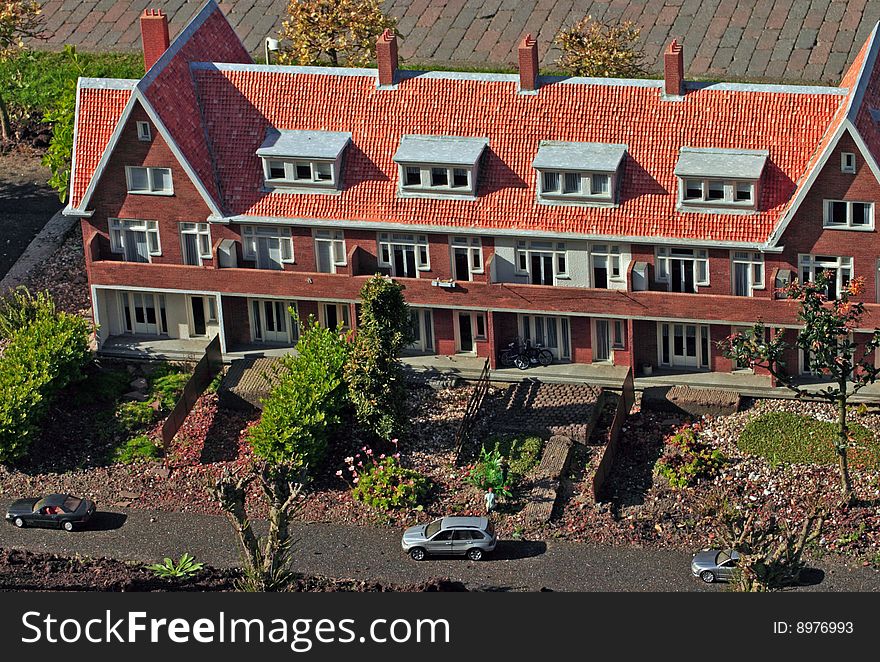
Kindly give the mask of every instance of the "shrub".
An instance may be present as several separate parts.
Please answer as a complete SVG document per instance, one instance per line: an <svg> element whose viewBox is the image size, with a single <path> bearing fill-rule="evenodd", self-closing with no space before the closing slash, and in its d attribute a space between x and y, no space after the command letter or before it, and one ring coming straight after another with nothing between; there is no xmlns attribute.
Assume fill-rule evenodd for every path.
<svg viewBox="0 0 880 662"><path fill-rule="evenodd" d="M740 434L737 445L743 452L763 457L772 463L815 464L835 464L838 458L835 448L838 431L837 424L790 412L780 411L764 413L751 419ZM861 424L850 423L848 427L850 438L849 456L852 464L871 469L880 468L880 445L872 432Z"/></svg>
<svg viewBox="0 0 880 662"><path fill-rule="evenodd" d="M167 556L162 564L153 564L145 566L148 570L152 571L155 575L161 578L187 578L197 573L203 568L204 564L196 561L194 557L185 552L176 563Z"/></svg>
<svg viewBox="0 0 880 662"><path fill-rule="evenodd" d="M122 430L127 433L133 433L142 430L153 423L157 414L149 402L134 402L122 402L116 409L115 416L117 423Z"/></svg>
<svg viewBox="0 0 880 662"><path fill-rule="evenodd" d="M363 463L360 454L347 460L353 483L352 494L353 498L379 510L385 511L401 508L416 508L428 493L429 485L428 480L416 471L402 467L397 456L381 456L378 460L374 458L371 450L365 447L367 461L364 466L355 468L358 462ZM341 471L336 475L342 475Z"/></svg>
<svg viewBox="0 0 880 662"><path fill-rule="evenodd" d="M26 326L13 333L0 360L0 462L12 460L25 454L40 421L56 394L68 384L81 378L83 369L90 359L89 338L89 325L84 319L65 313L51 313L45 308L38 311L35 319Z"/></svg>
<svg viewBox="0 0 880 662"><path fill-rule="evenodd" d="M0 337L9 338L16 332L32 323L41 315L54 315L56 311L54 303L48 292L38 292L35 296L26 287L20 286L7 294L0 299Z"/></svg>
<svg viewBox="0 0 880 662"><path fill-rule="evenodd" d="M633 22L625 22L619 25L606 24L587 16L568 29L560 32L556 37L555 44L562 52L562 56L555 63L567 73L577 76L604 77L641 77L646 73L643 64L644 55L638 48L640 29Z"/></svg>
<svg viewBox="0 0 880 662"><path fill-rule="evenodd" d="M150 375L151 397L160 401L161 409L168 411L174 408L192 374L176 366L165 364L159 368Z"/></svg>
<svg viewBox="0 0 880 662"><path fill-rule="evenodd" d="M348 342L335 330L324 329L313 319L302 326L295 354L281 358L282 367L278 373L278 384L264 401L264 406L260 422L249 430L248 438L256 454L272 463L291 462L297 466L309 465L313 470L323 459L329 436L339 423L347 398L342 372L348 351Z"/></svg>
<svg viewBox="0 0 880 662"><path fill-rule="evenodd" d="M503 456L497 447L489 450L484 446L481 450L479 460L470 469L466 478L466 482L484 491L491 487L496 494L509 497L511 493L509 483L504 475L502 464Z"/></svg>
<svg viewBox="0 0 880 662"><path fill-rule="evenodd" d="M713 448L700 438L701 427L696 424L682 426L677 432L666 440L666 453L657 461L656 468L658 473L666 478L672 487L681 488L693 485L701 479L711 479L716 475L726 460L720 451Z"/></svg>
<svg viewBox="0 0 880 662"><path fill-rule="evenodd" d="M126 464L130 464L138 460L145 459L154 459L159 457L159 450L155 443L146 435L140 435L130 439L116 450L114 454L114 461Z"/></svg>

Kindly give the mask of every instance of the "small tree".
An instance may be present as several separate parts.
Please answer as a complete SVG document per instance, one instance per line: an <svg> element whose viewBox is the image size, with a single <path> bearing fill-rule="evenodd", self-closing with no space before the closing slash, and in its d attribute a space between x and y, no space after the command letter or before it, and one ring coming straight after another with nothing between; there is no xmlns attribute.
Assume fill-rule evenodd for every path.
<svg viewBox="0 0 880 662"><path fill-rule="evenodd" d="M385 29L396 31L396 19L382 13L378 0L290 0L287 10L288 19L283 22L278 36L288 44L279 53L279 62L286 64L312 65L327 59L334 66L343 65L357 67L365 66L375 59L375 42Z"/></svg>
<svg viewBox="0 0 880 662"><path fill-rule="evenodd" d="M643 63L644 54L638 49L640 30L634 23L628 21L618 25L609 25L587 16L568 29L562 31L555 37L555 44L563 52L555 63L570 75L594 77L639 77L645 75Z"/></svg>
<svg viewBox="0 0 880 662"><path fill-rule="evenodd" d="M388 278L377 274L363 285L360 295L362 301L357 333L345 370L345 377L358 422L364 429L381 438L388 440L399 434L405 421L405 391L401 366L398 360L400 353L413 339L409 306L403 296L403 286Z"/></svg>
<svg viewBox="0 0 880 662"><path fill-rule="evenodd" d="M337 330L323 329L317 321L311 319L301 326L295 354L284 356L277 374L278 383L266 399L260 421L250 431L248 437L256 454L271 464L290 464L295 467L317 467L323 458L329 437L338 422L346 404L345 382L343 378L343 369L348 353L348 342Z"/></svg>
<svg viewBox="0 0 880 662"><path fill-rule="evenodd" d="M41 22L42 18L40 5L34 0L4 0L0 5L0 60L4 60L10 57L18 50L24 47L24 39L39 37L42 32ZM9 115L2 94L2 88L0 88L0 138L4 141L11 139L11 129Z"/></svg>
<svg viewBox="0 0 880 662"><path fill-rule="evenodd" d="M763 367L780 383L800 396L815 396L833 404L838 411L838 432L836 444L841 490L844 502L852 498L852 485L849 473L847 450L850 440L847 419L847 405L850 398L864 387L875 382L880 372L869 357L880 344L880 330L875 330L870 339L859 348L853 341L852 333L861 326L865 304L851 300L862 292L864 285L863 279L855 278L842 288L836 300L829 301L827 294L834 281L832 273L825 270L811 282L792 281L783 291L786 296L800 302L798 318L803 327L798 334L795 346L808 360L808 367L811 372L828 378L828 385L815 391L809 391L798 385L793 377L786 372L785 354L790 348L780 329L768 340L766 327L761 323L742 333L734 334L718 343L725 357L734 359L740 365Z"/></svg>
<svg viewBox="0 0 880 662"><path fill-rule="evenodd" d="M51 187L55 189L62 203L67 201L71 170L76 107L76 96L77 78L86 75L86 70L74 46L66 45L63 51L71 66L71 76L66 82L64 91L44 114L43 121L52 126L52 138L48 149L42 160L43 165L49 168L52 174L48 182Z"/></svg>

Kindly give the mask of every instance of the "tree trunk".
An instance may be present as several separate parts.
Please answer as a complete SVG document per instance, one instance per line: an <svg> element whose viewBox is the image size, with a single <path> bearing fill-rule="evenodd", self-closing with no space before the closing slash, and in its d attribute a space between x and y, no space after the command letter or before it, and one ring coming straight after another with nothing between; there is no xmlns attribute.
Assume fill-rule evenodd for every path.
<svg viewBox="0 0 880 662"><path fill-rule="evenodd" d="M0 140L5 141L11 140L11 125L10 120L5 102L1 93L0 95Z"/></svg>
<svg viewBox="0 0 880 662"><path fill-rule="evenodd" d="M839 427L836 448L840 477L842 497L844 503L848 503L852 497L852 485L848 468L848 463L847 450L849 439L847 419L847 386L845 376L840 382L840 395L838 401Z"/></svg>

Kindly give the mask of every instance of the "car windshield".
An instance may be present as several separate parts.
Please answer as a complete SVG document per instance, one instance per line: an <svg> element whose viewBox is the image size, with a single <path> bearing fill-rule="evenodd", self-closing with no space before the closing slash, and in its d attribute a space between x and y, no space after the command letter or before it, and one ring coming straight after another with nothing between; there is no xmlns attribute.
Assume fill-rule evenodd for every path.
<svg viewBox="0 0 880 662"><path fill-rule="evenodd" d="M40 500L35 504L33 508L33 512L36 513L40 511L49 505L50 500L45 498Z"/></svg>
<svg viewBox="0 0 880 662"><path fill-rule="evenodd" d="M439 519L434 521L427 525L425 532L426 538L430 538L440 531L441 527L441 520Z"/></svg>
<svg viewBox="0 0 880 662"><path fill-rule="evenodd" d="M718 566L730 560L731 558L728 552L724 551L720 551L716 557L715 562Z"/></svg>
<svg viewBox="0 0 880 662"><path fill-rule="evenodd" d="M70 496L66 499L62 507L68 512L75 512L80 505L82 500L78 498Z"/></svg>

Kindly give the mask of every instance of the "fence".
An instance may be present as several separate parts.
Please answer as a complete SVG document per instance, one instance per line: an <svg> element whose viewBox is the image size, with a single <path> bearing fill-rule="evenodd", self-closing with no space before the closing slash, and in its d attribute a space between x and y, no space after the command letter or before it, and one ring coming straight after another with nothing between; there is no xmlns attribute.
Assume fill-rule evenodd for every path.
<svg viewBox="0 0 880 662"><path fill-rule="evenodd" d="M219 336L218 334L208 345L203 356L196 366L192 376L188 381L179 400L171 413L165 421L162 428L162 438L163 446L167 447L183 424L198 398L205 390L222 368L222 355Z"/></svg>
<svg viewBox="0 0 880 662"><path fill-rule="evenodd" d="M456 452L456 465L460 462L464 445L468 439L473 426L474 420L482 405L489 387L490 370L489 365L489 359L487 358L483 368L472 393L468 401L465 413L455 435L454 444Z"/></svg>
<svg viewBox="0 0 880 662"><path fill-rule="evenodd" d="M617 402L612 422L607 432L606 444L602 451L602 456L594 473L592 483L593 500L598 501L600 492L612 468L618 448L619 436L625 421L635 401L633 371L630 367L622 385L622 392Z"/></svg>

